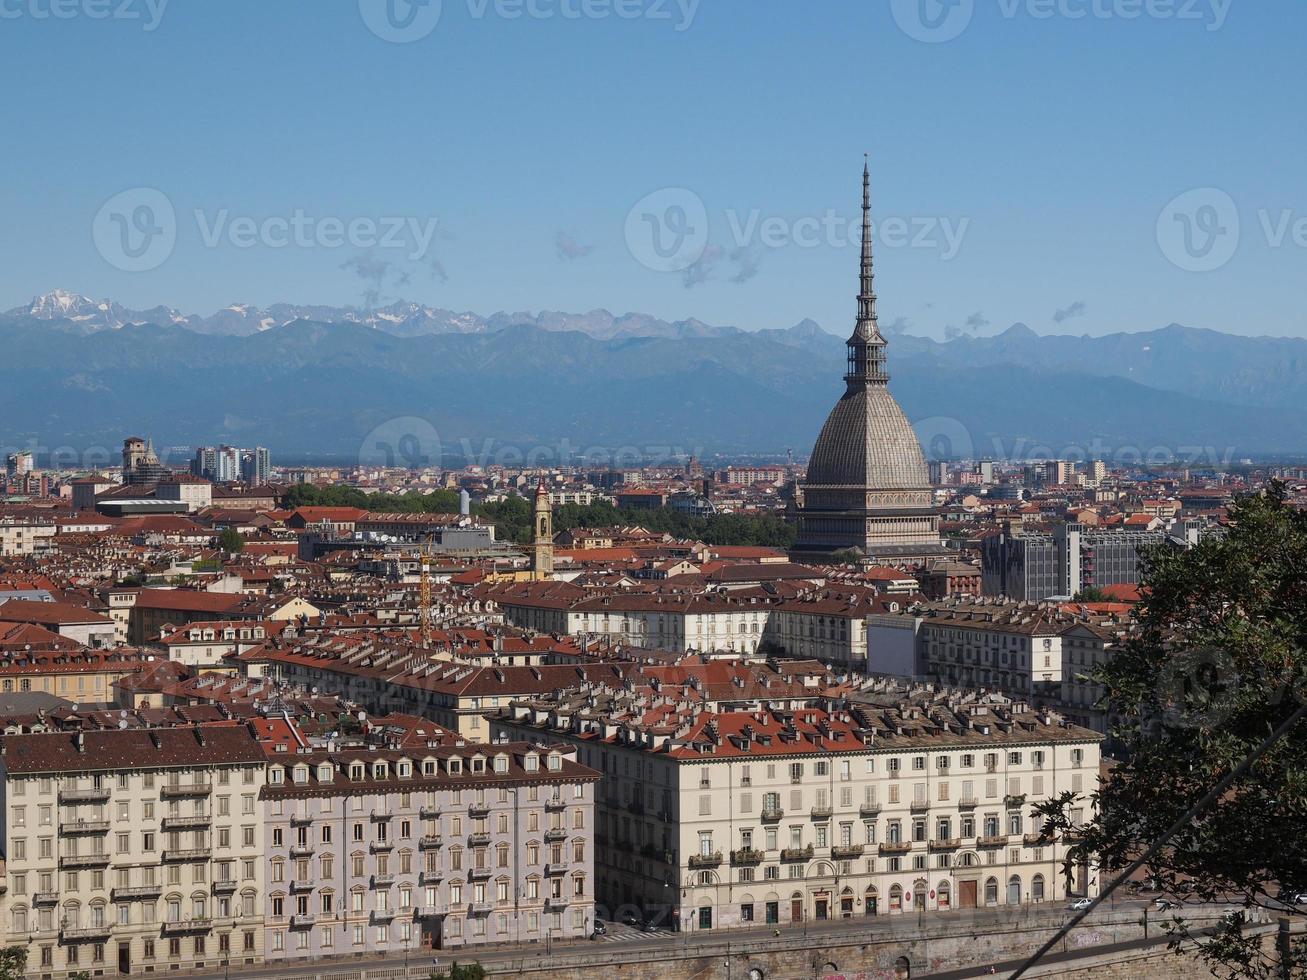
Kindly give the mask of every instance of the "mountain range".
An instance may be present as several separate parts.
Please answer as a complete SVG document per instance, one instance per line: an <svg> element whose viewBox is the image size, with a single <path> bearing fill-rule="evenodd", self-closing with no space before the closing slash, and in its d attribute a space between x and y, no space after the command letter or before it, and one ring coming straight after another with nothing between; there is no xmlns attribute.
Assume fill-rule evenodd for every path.
<svg viewBox="0 0 1307 980"><path fill-rule="evenodd" d="M97 447L110 452L127 434L152 434L157 445L261 444L282 453L352 455L415 426L429 443L437 432L446 455L486 461L582 454L617 462L680 453L806 452L843 387L844 341L808 319L786 330L754 330L632 313L459 313L408 302L373 310L313 305L231 306L205 318L162 306L142 311L57 290L0 316L0 447ZM1307 454L1307 339L1238 336L1172 324L1157 330L1099 336L1040 335L1020 324L994 336L963 336L944 342L908 334L890 336L891 387L932 455L1006 458L1031 455L1180 458L1208 465L1248 454Z"/></svg>

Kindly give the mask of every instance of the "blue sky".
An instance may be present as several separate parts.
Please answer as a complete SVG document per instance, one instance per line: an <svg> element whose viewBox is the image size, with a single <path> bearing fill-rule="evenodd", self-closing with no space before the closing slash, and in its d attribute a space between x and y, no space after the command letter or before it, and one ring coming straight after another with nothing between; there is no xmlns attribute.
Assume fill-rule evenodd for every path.
<svg viewBox="0 0 1307 980"><path fill-rule="evenodd" d="M205 314L234 302L383 303L400 297L461 310L632 310L752 328L788 326L807 316L842 334L853 323L857 249L847 231L858 215L862 153L871 152L882 321L939 337L947 330L995 333L1020 320L1042 332L1104 333L1181 323L1242 333L1307 336L1301 291L1307 257L1307 116L1302 109L1307 8L1300 0L954 0L779 2L764 0L540 0L443 0L435 23L428 8L383 10L386 0L0 0L0 121L6 140L0 195L0 308L58 286L142 308L162 303ZM114 251L113 235L133 236L142 187L171 208L175 238L139 272ZM411 11L414 25L402 44L384 36Z"/></svg>

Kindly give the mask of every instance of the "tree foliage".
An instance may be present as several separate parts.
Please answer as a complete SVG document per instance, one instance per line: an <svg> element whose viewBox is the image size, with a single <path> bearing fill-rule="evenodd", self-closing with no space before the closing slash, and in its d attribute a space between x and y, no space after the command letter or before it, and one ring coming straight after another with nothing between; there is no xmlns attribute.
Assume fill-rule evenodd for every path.
<svg viewBox="0 0 1307 980"><path fill-rule="evenodd" d="M219 548L226 552L234 554L243 551L244 547L244 539L236 529L228 527L221 531L217 539Z"/></svg>
<svg viewBox="0 0 1307 980"><path fill-rule="evenodd" d="M784 549L793 544L796 529L777 514L722 514L696 517L667 508L649 509L619 509L604 501L588 505L569 504L553 508L553 524L556 532L578 527L607 528L638 525L651 531L723 545L764 546ZM320 506L351 506L381 512L458 513L460 496L454 491L438 490L428 494L412 492L401 495L370 495L351 487L302 484L290 488L285 501L287 507ZM518 495L511 495L502 500L473 505L474 514L496 525L499 538L521 544L530 543L532 532L532 501Z"/></svg>
<svg viewBox="0 0 1307 980"><path fill-rule="evenodd" d="M449 971L443 972L432 971L430 980L484 980L486 973L485 969L477 962L467 965L460 965L454 961Z"/></svg>
<svg viewBox="0 0 1307 980"><path fill-rule="evenodd" d="M1227 534L1207 537L1188 552L1162 544L1148 554L1134 635L1098 674L1126 759L1104 782L1096 798L1097 810L1071 857L1096 860L1103 885L1164 836L1167 829L1251 755L1303 703L1307 690L1307 514L1289 506L1279 485L1264 493L1237 501ZM1307 820L1307 720L1273 745L1216 803L1170 838L1146 868L1165 891L1206 901L1235 899L1246 906L1282 909L1278 897L1307 892L1307 851L1302 842ZM1222 976L1269 977L1278 966L1234 923L1226 925L1203 953ZM1042 807L1049 834L1071 830L1070 809L1081 804L1069 794ZM1185 926L1177 922L1174 935L1185 938Z"/></svg>
<svg viewBox="0 0 1307 980"><path fill-rule="evenodd" d="M0 980L23 980L28 957L28 948L23 945L13 945L0 949Z"/></svg>

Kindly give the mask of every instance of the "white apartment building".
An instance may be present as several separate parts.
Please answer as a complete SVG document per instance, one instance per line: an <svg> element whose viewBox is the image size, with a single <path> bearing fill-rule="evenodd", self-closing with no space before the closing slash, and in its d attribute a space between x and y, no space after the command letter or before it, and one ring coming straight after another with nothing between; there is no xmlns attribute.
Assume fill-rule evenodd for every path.
<svg viewBox="0 0 1307 980"><path fill-rule="evenodd" d="M1059 901L1094 892L1087 867L1079 867L1069 890L1062 872L1068 842L1043 839L1033 805L1069 790L1083 797L1082 819L1099 781L1099 735L1002 697L915 692L891 703L856 705L849 709L709 713L685 706L684 715L650 727L639 722L651 705L587 690L550 700L516 703L492 717L492 734L575 742L582 761L605 774L597 803L599 900L614 910L631 904L682 929L699 930L768 923Z"/></svg>
<svg viewBox="0 0 1307 980"><path fill-rule="evenodd" d="M3 943L29 946L28 971L58 979L79 971L131 974L252 964L263 960L263 849L260 795L264 782L264 754L248 727L223 725L178 729L124 730L9 735L0 740L0 837L5 857L5 888L0 891L0 931Z"/></svg>

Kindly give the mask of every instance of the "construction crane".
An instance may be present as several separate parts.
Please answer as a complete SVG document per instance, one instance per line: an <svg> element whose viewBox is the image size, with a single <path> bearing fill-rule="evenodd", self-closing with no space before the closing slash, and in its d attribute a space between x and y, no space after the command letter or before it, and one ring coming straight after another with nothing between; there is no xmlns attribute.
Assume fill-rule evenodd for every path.
<svg viewBox="0 0 1307 980"><path fill-rule="evenodd" d="M424 648L430 648L432 639L432 589L430 567L434 560L432 552L432 535L428 534L423 537L419 551L420 576L419 617L421 643Z"/></svg>

